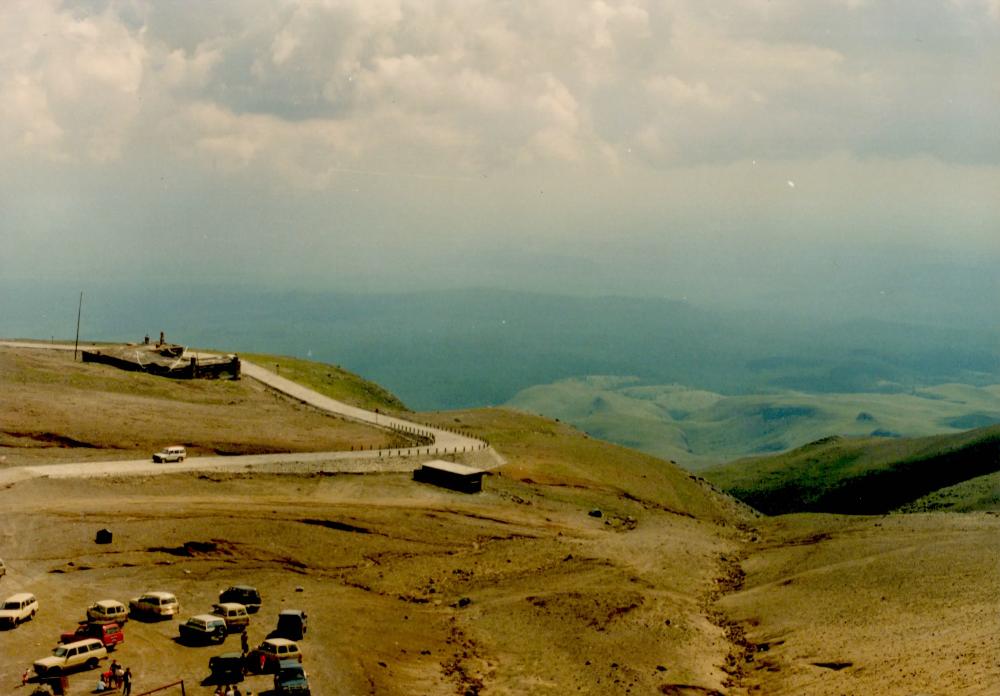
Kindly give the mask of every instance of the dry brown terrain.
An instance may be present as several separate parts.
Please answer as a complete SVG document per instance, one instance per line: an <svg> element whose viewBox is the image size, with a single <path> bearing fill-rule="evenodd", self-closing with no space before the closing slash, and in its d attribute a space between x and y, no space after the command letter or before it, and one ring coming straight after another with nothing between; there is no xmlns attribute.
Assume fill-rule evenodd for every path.
<svg viewBox="0 0 1000 696"><path fill-rule="evenodd" d="M43 607L36 620L0 635L0 684L14 685L25 665L47 653L59 631L71 627L88 603L107 596L124 600L150 588L177 592L185 615L206 611L220 589L233 582L251 582L261 589L266 603L250 629L253 641L262 639L282 607L307 609L313 625L303 644L310 675L319 694L508 693L651 693L677 682L721 689L727 676L720 668L731 646L704 613L706 594L736 544L714 524L648 507L609 491L580 490L581 501L565 500L575 494L558 488L554 497L503 476L489 479L488 492L472 497L415 484L405 475L240 477L184 475L112 480L29 480L0 492L4 511L2 551L11 569L2 590L31 590ZM176 621L148 624L132 621L118 657L138 674L143 687L183 678L196 684L207 675L207 659L222 649L185 647L175 644ZM110 547L94 544L93 532L107 525L116 535ZM189 541L213 543L211 550L184 550ZM602 519L587 515L592 504L606 511ZM87 674L73 678L74 685L93 681ZM252 678L258 691L268 678Z"/></svg>
<svg viewBox="0 0 1000 696"><path fill-rule="evenodd" d="M997 694L1000 681L1000 518L994 513L933 513L864 518L810 515L775 517L760 522L761 538L748 551L744 589L723 599L718 605L746 629L750 661L745 663L746 685L753 694Z"/></svg>
<svg viewBox="0 0 1000 696"><path fill-rule="evenodd" d="M509 462L487 478L483 494L468 496L412 482L407 475L265 475L200 473L73 480L31 479L0 489L0 555L10 568L0 592L34 591L42 606L35 620L0 634L0 693L22 693L19 675L99 598L127 599L151 588L176 592L185 616L206 611L222 587L243 581L260 587L265 604L249 628L253 643L267 635L280 608L305 608L312 623L302 646L314 694L963 694L990 693L999 678L1000 518L987 514L898 515L882 518L815 516L763 518L667 462L589 438L565 425L500 409L419 415L420 420L458 427L490 440ZM49 452L83 460L72 441L111 442L138 437L114 421L133 388L110 388L103 372L84 385L61 384L47 363L6 355L4 365L4 408L32 403L32 417L67 446L33 455L36 464ZM185 647L175 642L178 621L131 623L117 657L137 674L137 692L183 677L189 694L211 694L204 680L210 655L240 647L236 636L223 647ZM188 388L205 391L191 402L204 410L175 426L196 429L207 413L230 412L231 388L243 389L248 406L239 418L263 418L239 430L258 447L278 448L309 439L305 418L346 425L254 388L247 379L241 383L204 382ZM89 693L97 677L87 672L72 678L72 693ZM170 413L178 399L148 395L151 407ZM101 526L113 529L114 543L97 546L93 535ZM91 396L86 409L64 409L66 391L76 400ZM255 693L267 692L269 677L250 677ZM173 392L178 382L145 386Z"/></svg>

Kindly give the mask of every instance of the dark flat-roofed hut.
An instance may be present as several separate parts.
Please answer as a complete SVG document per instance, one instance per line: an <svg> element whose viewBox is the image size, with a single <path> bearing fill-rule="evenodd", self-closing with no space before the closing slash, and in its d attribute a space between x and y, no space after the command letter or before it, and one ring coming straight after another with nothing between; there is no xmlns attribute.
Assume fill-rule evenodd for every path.
<svg viewBox="0 0 1000 696"><path fill-rule="evenodd" d="M486 472L485 470L442 460L434 460L425 463L413 472L413 480L428 483L466 493L475 493L482 491L482 480Z"/></svg>

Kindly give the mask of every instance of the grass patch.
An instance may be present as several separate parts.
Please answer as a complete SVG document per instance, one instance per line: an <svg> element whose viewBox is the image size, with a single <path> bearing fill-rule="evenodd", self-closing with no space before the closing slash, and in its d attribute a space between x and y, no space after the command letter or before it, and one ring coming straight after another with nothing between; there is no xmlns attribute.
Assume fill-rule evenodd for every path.
<svg viewBox="0 0 1000 696"><path fill-rule="evenodd" d="M328 397L356 406L370 410L378 409L383 412L403 413L409 410L399 398L384 388L338 366L293 357L251 353L241 353L240 356L267 369L274 370L281 376L314 390Z"/></svg>
<svg viewBox="0 0 1000 696"><path fill-rule="evenodd" d="M723 521L742 518L748 513L745 508L671 462L591 437L571 426L541 417L501 408L419 414L419 420L441 426L456 427L490 442L508 461L501 469L502 475L533 486L542 485L547 498L585 507L606 504L610 498L631 509L636 505L680 515Z"/></svg>

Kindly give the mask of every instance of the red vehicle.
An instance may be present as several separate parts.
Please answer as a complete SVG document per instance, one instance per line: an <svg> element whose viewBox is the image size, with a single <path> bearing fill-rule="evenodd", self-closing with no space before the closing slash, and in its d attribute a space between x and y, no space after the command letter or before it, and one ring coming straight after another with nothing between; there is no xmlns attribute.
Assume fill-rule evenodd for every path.
<svg viewBox="0 0 1000 696"><path fill-rule="evenodd" d="M116 623L103 623L81 622L75 631L62 633L59 640L65 644L81 640L85 638L95 638L100 640L108 651L113 651L118 643L124 642L124 633L122 627Z"/></svg>

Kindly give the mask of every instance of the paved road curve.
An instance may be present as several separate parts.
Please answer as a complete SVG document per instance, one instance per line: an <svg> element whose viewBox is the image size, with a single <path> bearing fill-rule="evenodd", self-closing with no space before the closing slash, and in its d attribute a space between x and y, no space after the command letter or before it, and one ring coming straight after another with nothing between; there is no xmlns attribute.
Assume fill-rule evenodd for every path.
<svg viewBox="0 0 1000 696"><path fill-rule="evenodd" d="M73 463L15 467L0 471L0 486L39 476L69 478L126 475L145 475L191 471L217 470L271 472L305 472L318 470L356 472L412 471L420 460L449 454L480 453L479 460L488 467L503 464L503 459L486 442L455 432L363 409L332 399L247 361L241 360L243 374L293 398L330 413L374 426L429 438L433 443L416 447L361 451L346 451L230 456L196 457L178 463L154 464L148 459ZM33 349L74 350L74 345L8 341L0 341L0 346ZM89 344L79 349L100 348Z"/></svg>

